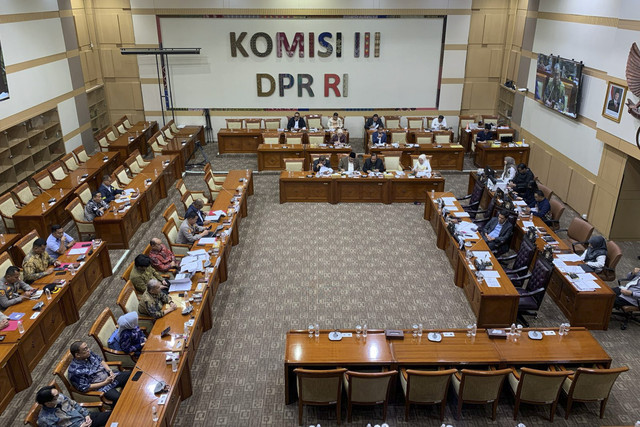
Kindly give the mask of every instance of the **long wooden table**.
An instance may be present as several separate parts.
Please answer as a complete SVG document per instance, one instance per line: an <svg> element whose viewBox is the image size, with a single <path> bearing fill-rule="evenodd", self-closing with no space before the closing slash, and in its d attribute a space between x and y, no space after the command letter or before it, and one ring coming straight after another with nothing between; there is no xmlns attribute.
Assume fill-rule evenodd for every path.
<svg viewBox="0 0 640 427"><path fill-rule="evenodd" d="M483 167L488 166L494 169L499 170L503 169L504 163L504 157L509 156L514 158L516 164L524 163L528 164L530 148L529 146L518 146L514 144L501 144L498 146L493 146L491 142L482 142L476 144L474 164L479 167Z"/></svg>
<svg viewBox="0 0 640 427"><path fill-rule="evenodd" d="M121 135L114 141L109 144L109 151L117 151L120 155L122 159L127 159L131 153L137 150L142 154L146 154L145 133L143 132L134 132L128 131Z"/></svg>
<svg viewBox="0 0 640 427"><path fill-rule="evenodd" d="M430 164L433 169L442 170L463 170L464 154L464 150L462 146L455 144L408 144L402 145L396 148L388 144L384 146L377 146L369 144L368 152L380 154L384 155L386 152L401 151L402 153L401 161L404 166L408 167L412 165L411 155L416 155L425 154L431 156Z"/></svg>
<svg viewBox="0 0 640 427"><path fill-rule="evenodd" d="M190 137L184 136L177 136L168 141L168 145L162 146L162 155L174 155L178 156L178 164L180 165L181 169L180 173L184 172L186 163L195 151L195 145L196 135Z"/></svg>
<svg viewBox="0 0 640 427"><path fill-rule="evenodd" d="M293 144L287 143L289 135L300 135L300 137L294 139L300 144L309 145L309 133L314 134L316 133L305 130L296 132L268 129L223 129L218 130L218 150L220 154L227 153L259 153L258 147L264 142L263 133L279 133L279 143L283 143L288 146ZM333 132L326 129L320 129L318 132L324 133L323 142L330 143ZM347 145L349 142L349 134L348 130L344 130L345 139Z"/></svg>
<svg viewBox="0 0 640 427"><path fill-rule="evenodd" d="M157 121L138 121L126 132L135 136L141 136L140 149L141 154L146 155L148 150L147 142L159 129ZM124 160L129 156L121 158Z"/></svg>
<svg viewBox="0 0 640 427"><path fill-rule="evenodd" d="M468 337L465 329L441 329L425 330L422 337L412 337L412 331L404 331L404 339L386 339L384 331L380 330L369 331L367 337L358 337L354 330L342 330L352 333L352 337L344 337L339 341L330 341L327 336L333 330L321 330L319 337L309 336L307 331L296 330L288 332L286 338L284 364L285 403L290 404L297 399L294 369L300 367L333 368L338 366L357 369L376 367L385 367L392 370L403 367L426 366L456 366L460 367L484 365L497 367L562 364L579 364L590 365L596 363L610 366L611 358L589 331L583 328L572 328L567 336L559 336L556 328L532 328L523 330L522 335L516 341L489 338L485 329L478 329L475 337ZM441 342L430 342L427 337L430 332L452 332L454 337L443 337ZM526 334L531 330L553 331L554 335L544 335L542 340L530 340Z"/></svg>
<svg viewBox="0 0 640 427"><path fill-rule="evenodd" d="M284 161L285 158L305 158L305 146L302 144L260 144L257 149L258 157L258 171L269 170L284 170L286 169Z"/></svg>
<svg viewBox="0 0 640 427"><path fill-rule="evenodd" d="M427 196L432 190L438 192L444 190L444 180L441 176L429 178L387 177L380 178L362 177L358 178L342 176L317 178L306 172L282 172L280 176L280 203L291 202L326 202L334 204L342 202L397 203L423 202Z"/></svg>
<svg viewBox="0 0 640 427"><path fill-rule="evenodd" d="M0 242L0 253L9 252L12 259L17 265L22 265L23 256L20 252L14 245L22 236L21 234L8 233L10 234L0 234L4 243Z"/></svg>

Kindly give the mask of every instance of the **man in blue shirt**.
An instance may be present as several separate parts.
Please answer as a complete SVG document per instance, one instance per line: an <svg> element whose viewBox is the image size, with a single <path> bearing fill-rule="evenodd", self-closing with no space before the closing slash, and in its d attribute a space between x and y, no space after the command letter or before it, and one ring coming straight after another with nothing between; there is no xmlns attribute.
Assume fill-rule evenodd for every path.
<svg viewBox="0 0 640 427"><path fill-rule="evenodd" d="M104 175L103 178L102 183L97 191L101 194L104 200L109 203L115 199L115 197L123 192L122 190L118 190L111 186L112 181L110 175Z"/></svg>
<svg viewBox="0 0 640 427"><path fill-rule="evenodd" d="M534 201L528 204L529 208L527 209L526 213L530 213L536 216L541 218L546 223L552 219L551 207L549 201L541 190L536 190L534 193Z"/></svg>
<svg viewBox="0 0 640 427"><path fill-rule="evenodd" d="M512 235L513 227L507 220L507 216L504 212L500 212L497 217L492 218L484 227L481 231L481 235L488 245L491 250L501 254L507 252L509 248L509 242Z"/></svg>
<svg viewBox="0 0 640 427"><path fill-rule="evenodd" d="M48 253L52 260L56 260L59 256L64 254L66 250L73 246L74 242L73 238L64 232L63 228L60 225L56 224L51 226L51 232L50 236L46 239L46 252Z"/></svg>
<svg viewBox="0 0 640 427"><path fill-rule="evenodd" d="M99 412L90 413L76 402L59 392L55 386L48 386L40 389L36 396L36 402L42 406L38 417L37 424L41 427L57 427L61 426L80 427L100 427L105 426L108 421L111 411Z"/></svg>
<svg viewBox="0 0 640 427"><path fill-rule="evenodd" d="M379 128L373 133L372 138L372 143L375 144L385 144L387 140L387 136L385 130L380 128Z"/></svg>

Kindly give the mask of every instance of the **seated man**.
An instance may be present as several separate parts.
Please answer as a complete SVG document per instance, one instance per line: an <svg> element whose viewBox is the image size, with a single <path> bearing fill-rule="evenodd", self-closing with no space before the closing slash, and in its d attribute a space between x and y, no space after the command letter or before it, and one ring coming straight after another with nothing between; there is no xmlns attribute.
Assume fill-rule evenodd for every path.
<svg viewBox="0 0 640 427"><path fill-rule="evenodd" d="M374 114L372 117L367 119L365 123L365 130L373 130L385 128L381 118L379 118L378 114Z"/></svg>
<svg viewBox="0 0 640 427"><path fill-rule="evenodd" d="M377 129L372 135L371 140L373 144L385 144L387 140L387 136L385 131L383 130L385 129Z"/></svg>
<svg viewBox="0 0 640 427"><path fill-rule="evenodd" d="M537 187L533 173L523 162L517 166L517 172L513 180L507 185L511 188L528 204L534 200L533 193Z"/></svg>
<svg viewBox="0 0 640 427"><path fill-rule="evenodd" d="M626 280L628 280L627 285L616 287L612 289L616 295L614 302L614 307L619 308L626 306L633 306L638 307L638 299L640 299L640 268L636 268L626 276Z"/></svg>
<svg viewBox="0 0 640 427"><path fill-rule="evenodd" d="M152 265L155 269L162 272L166 272L172 269L180 266L180 261L176 259L175 255L157 238L151 238L150 245L151 249L149 253L149 257Z"/></svg>
<svg viewBox="0 0 640 427"><path fill-rule="evenodd" d="M550 202L544 195L544 194L540 189L534 191L534 200L527 205L529 206L523 210L527 214L531 213L534 216L540 217L545 223L549 224L552 218Z"/></svg>
<svg viewBox="0 0 640 427"><path fill-rule="evenodd" d="M176 309L178 306L174 303L169 295L162 292L162 285L159 281L152 279L147 284L146 290L139 300L138 314L156 319L160 318ZM166 303L170 306L165 309L163 308Z"/></svg>
<svg viewBox="0 0 640 427"><path fill-rule="evenodd" d="M4 329L5 328L9 325L9 319L5 314L0 311L0 330Z"/></svg>
<svg viewBox="0 0 640 427"><path fill-rule="evenodd" d="M109 206L102 198L102 194L98 191L97 191L92 194L92 199L86 204L84 212L85 220L91 222L97 217L104 215Z"/></svg>
<svg viewBox="0 0 640 427"><path fill-rule="evenodd" d="M349 155L341 158L339 164L339 171L344 172L352 172L361 170L361 166L356 154L352 151Z"/></svg>
<svg viewBox="0 0 640 427"><path fill-rule="evenodd" d="M53 386L48 386L39 389L36 396L36 401L41 407L38 417L37 424L42 427L64 427L68 426L79 427L101 427L105 426L111 414L111 411L97 412L90 412L86 409L60 392Z"/></svg>
<svg viewBox="0 0 640 427"><path fill-rule="evenodd" d="M56 224L51 226L51 232L50 236L46 239L46 251L53 260L56 260L59 256L64 254L66 250L72 247L75 243L73 238L64 232L64 229L60 225Z"/></svg>
<svg viewBox="0 0 640 427"><path fill-rule="evenodd" d="M476 139L477 142L491 141L493 138L493 133L491 130L491 126L488 122L484 125L484 129L477 134Z"/></svg>
<svg viewBox="0 0 640 427"><path fill-rule="evenodd" d="M432 121L431 125L431 129L434 130L439 130L447 128L447 123L445 117L442 115L440 115Z"/></svg>
<svg viewBox="0 0 640 427"><path fill-rule="evenodd" d="M208 235L209 231L203 227L197 225L197 214L194 212L189 212L186 216L183 222L180 226L176 240L176 243L181 244L191 244L204 237Z"/></svg>
<svg viewBox="0 0 640 427"><path fill-rule="evenodd" d="M341 129L337 129L337 130L332 136L330 140L330 143L334 145L337 144L346 144L346 137L343 130Z"/></svg>
<svg viewBox="0 0 640 427"><path fill-rule="evenodd" d="M370 158L366 159L362 168L363 172L368 173L371 171L376 172L384 172L385 168L382 160L378 157L376 153L372 153Z"/></svg>
<svg viewBox="0 0 640 427"><path fill-rule="evenodd" d="M14 266L7 267L7 269L4 277L0 278L0 309L3 310L13 305L18 304L23 301L28 300L30 297L36 290L20 279L20 270ZM22 295L17 292L20 290L24 291Z"/></svg>
<svg viewBox="0 0 640 427"><path fill-rule="evenodd" d="M304 119L300 117L300 113L299 112L295 112L293 117L288 121L287 128L290 132L293 128L293 130L297 130L306 129L306 125Z"/></svg>
<svg viewBox="0 0 640 427"><path fill-rule="evenodd" d="M116 196L123 193L123 191L116 189L111 185L112 183L111 177L106 174L103 177L102 182L97 191L100 192L105 202L109 203L114 200Z"/></svg>
<svg viewBox="0 0 640 427"><path fill-rule="evenodd" d="M313 161L312 168L313 172L319 172L322 167L331 168L331 167L329 159L324 155L320 155L319 158Z"/></svg>
<svg viewBox="0 0 640 427"><path fill-rule="evenodd" d="M141 293L145 292L147 284L150 280L155 279L161 282L164 287L168 289L169 283L164 279L160 273L151 266L152 263L151 258L143 254L139 254L134 261L134 267L131 272L129 278L137 292Z"/></svg>
<svg viewBox="0 0 640 427"><path fill-rule="evenodd" d="M200 199L196 199L188 208L185 214L185 216L192 212L195 213L197 218L196 223L199 226L205 226L210 224L211 221L205 220L206 214L202 210L204 206L204 202Z"/></svg>
<svg viewBox="0 0 640 427"><path fill-rule="evenodd" d="M487 243L490 249L500 254L507 252L509 248L509 244L513 229L512 225L507 220L507 216L504 212L500 212L497 217L493 217L483 228L480 233L483 238Z"/></svg>
<svg viewBox="0 0 640 427"><path fill-rule="evenodd" d="M343 122L341 118L339 116L337 112L334 112L333 116L332 117L328 119L327 125L328 129L333 130L340 129L338 128L343 128Z"/></svg>
<svg viewBox="0 0 640 427"><path fill-rule="evenodd" d="M49 254L45 251L46 247L46 240L39 238L34 241L31 252L27 254L23 261L23 274L25 282L30 284L38 279L54 272L54 267L59 266L59 262L50 258Z"/></svg>
<svg viewBox="0 0 640 427"><path fill-rule="evenodd" d="M86 342L80 341L74 341L70 347L70 352L73 358L68 368L68 378L71 384L80 392L95 391L103 392L105 398L113 402L114 407L120 396L120 391L116 388L125 386L131 371L124 371L116 374L110 368L97 354L90 350Z"/></svg>

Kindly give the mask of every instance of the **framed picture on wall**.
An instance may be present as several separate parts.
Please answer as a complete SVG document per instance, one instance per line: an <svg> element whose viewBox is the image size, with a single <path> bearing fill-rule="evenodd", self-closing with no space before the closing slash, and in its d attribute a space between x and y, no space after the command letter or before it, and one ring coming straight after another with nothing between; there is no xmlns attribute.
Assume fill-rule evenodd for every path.
<svg viewBox="0 0 640 427"><path fill-rule="evenodd" d="M627 91L627 87L619 85L609 81L608 83L607 90L604 102L602 116L618 123L620 122L622 113L624 107L624 103Z"/></svg>

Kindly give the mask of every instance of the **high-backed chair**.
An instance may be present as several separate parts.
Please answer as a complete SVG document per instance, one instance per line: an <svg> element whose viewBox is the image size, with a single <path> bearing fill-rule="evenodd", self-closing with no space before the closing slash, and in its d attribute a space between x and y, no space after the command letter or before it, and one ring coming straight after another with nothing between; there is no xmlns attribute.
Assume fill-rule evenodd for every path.
<svg viewBox="0 0 640 427"><path fill-rule="evenodd" d="M165 135L161 132L157 132L155 135L155 139L160 147L164 147L168 145L170 143L165 139Z"/></svg>
<svg viewBox="0 0 640 427"><path fill-rule="evenodd" d="M39 238L38 234L36 230L32 230L24 236L17 241L14 245L18 252L18 254L22 256L23 260L32 250L35 240Z"/></svg>
<svg viewBox="0 0 640 427"><path fill-rule="evenodd" d="M400 151L389 151L385 153L384 162L386 171L400 171L404 170L404 168L400 160L401 160L402 152Z"/></svg>
<svg viewBox="0 0 640 427"><path fill-rule="evenodd" d="M134 287L130 281L127 281L124 285L117 299L117 303L125 315L126 313L133 312L138 312L139 300ZM144 328L148 331L151 331L153 327L155 319L150 317L138 314L138 324L140 328Z"/></svg>
<svg viewBox="0 0 640 427"><path fill-rule="evenodd" d="M150 146L154 155L162 155L162 149L158 144L158 143L157 139L155 139L150 142Z"/></svg>
<svg viewBox="0 0 640 427"><path fill-rule="evenodd" d="M254 129L252 130L262 129L263 127L261 118L255 118L253 119L245 119L245 125L246 129Z"/></svg>
<svg viewBox="0 0 640 427"><path fill-rule="evenodd" d="M572 246L575 253L581 253L586 249L586 245L594 230L594 226L578 217L574 217L567 230L560 229L556 231L567 231L567 238L563 240L566 244Z"/></svg>
<svg viewBox="0 0 640 427"><path fill-rule="evenodd" d="M55 183L48 170L45 169L37 173L32 176L33 179L40 191L43 192L52 188Z"/></svg>
<svg viewBox="0 0 640 427"><path fill-rule="evenodd" d="M599 417L603 418L607 402L613 385L618 376L622 373L628 371L629 367L622 367L609 369L589 368L579 367L576 371L575 375L570 375L563 383L562 388L567 397L567 404L565 412L565 420L569 417L572 407L574 401L581 402L600 402L600 412Z"/></svg>
<svg viewBox="0 0 640 427"><path fill-rule="evenodd" d="M105 404L112 405L113 403L104 397L104 392L98 391L90 391L82 392L73 387L68 377L68 369L70 364L73 359L71 353L67 350L61 361L56 366L53 373L65 387L67 391L66 395L73 400L79 403L94 402L104 402ZM117 368L119 371L121 367L120 362L104 362L111 368Z"/></svg>
<svg viewBox="0 0 640 427"><path fill-rule="evenodd" d="M460 201L465 200L469 200L468 204L462 207L465 211L470 210L477 210L480 204L485 187L485 184L478 180L477 180L474 186L472 193L456 200Z"/></svg>
<svg viewBox="0 0 640 427"><path fill-rule="evenodd" d="M130 172L134 177L140 173L142 172L142 170L138 164L136 159L135 156L131 156L124 161L124 165L128 168Z"/></svg>
<svg viewBox="0 0 640 427"><path fill-rule="evenodd" d="M162 232L170 246L172 252L176 255L186 255L189 250L191 249L191 245L184 244L180 244L176 243L177 238L178 234L178 227L172 219L169 219L162 228Z"/></svg>
<svg viewBox="0 0 640 427"><path fill-rule="evenodd" d="M433 143L433 133L431 132L426 131L422 131L420 132L415 132L414 134L415 140L414 142L420 145L431 144Z"/></svg>
<svg viewBox="0 0 640 427"><path fill-rule="evenodd" d="M184 218L180 217L177 211L177 209L174 203L171 203L165 210L163 213L163 217L168 223L169 219L173 219L176 224L181 224L184 219Z"/></svg>
<svg viewBox="0 0 640 427"><path fill-rule="evenodd" d="M411 168L412 168L416 167L419 163L419 159L420 155L410 155L411 161ZM432 157L434 156L430 155L427 155L426 157L428 162L431 163Z"/></svg>
<svg viewBox="0 0 640 427"><path fill-rule="evenodd" d="M21 265L21 261L20 263L14 263L14 261L7 251L0 253L0 272L6 272L7 268L13 265Z"/></svg>
<svg viewBox="0 0 640 427"><path fill-rule="evenodd" d="M108 141L112 142L116 140L117 140L118 136L119 136L118 132L111 127L109 127L106 132L106 137Z"/></svg>
<svg viewBox="0 0 640 427"><path fill-rule="evenodd" d="M267 144L279 144L280 142L280 133L276 131L277 132L263 132L262 135L262 143Z"/></svg>
<svg viewBox="0 0 640 427"><path fill-rule="evenodd" d="M431 129L432 123L432 121L436 118L432 116L426 116L425 119L425 129Z"/></svg>
<svg viewBox="0 0 640 427"><path fill-rule="evenodd" d="M243 119L226 119L226 123L227 129L242 129L243 127Z"/></svg>
<svg viewBox="0 0 640 427"><path fill-rule="evenodd" d="M130 157L134 157L140 168L143 169L151 163L146 161L145 161L142 156L138 149L137 149L132 152Z"/></svg>
<svg viewBox="0 0 640 427"><path fill-rule="evenodd" d="M565 210L565 205L560 201L556 199L552 199L550 202L550 209L552 217L550 221L544 221L549 225L552 230L558 230L560 225L560 220Z"/></svg>
<svg viewBox="0 0 640 427"><path fill-rule="evenodd" d="M405 421L408 421L410 405L431 405L440 404L440 420L443 421L446 407L448 390L452 375L456 373L457 369L439 370L432 370L434 371L406 369L402 368L400 374L400 380L405 398Z"/></svg>
<svg viewBox="0 0 640 427"><path fill-rule="evenodd" d="M348 402L347 417L349 423L352 419L351 414L353 405L383 405L383 421L386 421L389 392L393 377L397 375L397 370L391 371L366 373L351 371L345 372L343 378L344 385L347 395Z"/></svg>
<svg viewBox="0 0 640 427"><path fill-rule="evenodd" d="M125 115L119 120L121 120L125 128L128 129L132 128L133 126L130 122L130 121L126 115Z"/></svg>
<svg viewBox="0 0 640 427"><path fill-rule="evenodd" d="M209 191L210 197L209 199L214 202L222 188L222 186L218 186L215 182L213 175L209 170L205 175L204 179L206 184Z"/></svg>
<svg viewBox="0 0 640 427"><path fill-rule="evenodd" d="M305 118L305 122L307 126L308 129L323 129L322 119L321 115L314 114L312 115L306 115Z"/></svg>
<svg viewBox="0 0 640 427"><path fill-rule="evenodd" d="M519 371L512 367L512 371L508 377L508 383L515 397L514 413L513 420L517 419L520 404L524 403L540 405L544 405L551 404L549 421L553 422L560 393L563 383L568 376L573 374L573 371L540 370L524 367Z"/></svg>
<svg viewBox="0 0 640 427"><path fill-rule="evenodd" d="M451 143L453 133L450 131L446 131L442 130L440 131L434 131L434 143L439 144L447 144Z"/></svg>
<svg viewBox="0 0 640 427"><path fill-rule="evenodd" d="M8 192L1 196L0 197L0 215L2 218L6 232L15 232L16 230L15 224L13 218L14 214L17 213L20 208L17 205L10 192Z"/></svg>
<svg viewBox="0 0 640 427"><path fill-rule="evenodd" d="M384 124L386 125L386 129L390 129L399 128L401 127L400 122L400 116L385 116L384 119Z"/></svg>
<svg viewBox="0 0 640 427"><path fill-rule="evenodd" d="M22 206L26 205L35 199L36 196L33 192L27 181L23 181L11 190L11 192Z"/></svg>
<svg viewBox="0 0 640 427"><path fill-rule="evenodd" d="M264 119L264 127L267 129L272 130L276 130L281 128L281 119L279 118L267 118L269 119Z"/></svg>
<svg viewBox="0 0 640 427"><path fill-rule="evenodd" d="M161 134L166 138L169 140L170 140L175 136L172 132L170 127L169 126L165 126L161 131Z"/></svg>
<svg viewBox="0 0 640 427"><path fill-rule="evenodd" d="M496 420L496 413L498 401L504 380L511 371L510 369L480 371L474 370L464 369L460 372L457 372L451 376L454 390L458 400L456 420L460 418L463 403L468 403L481 404L492 403L492 420Z"/></svg>
<svg viewBox="0 0 640 427"><path fill-rule="evenodd" d="M511 137L513 140L515 137L514 131L511 129L497 129L496 132L496 140L500 141L502 137Z"/></svg>
<svg viewBox="0 0 640 427"><path fill-rule="evenodd" d="M192 191L188 189L182 179L178 179L175 186L177 190L178 190L182 198L188 192L190 193L194 200L198 199L202 199L205 205L210 205L209 200L203 191Z"/></svg>
<svg viewBox="0 0 640 427"><path fill-rule="evenodd" d="M522 275L526 274L537 249L536 244L525 236L522 240L517 253L509 256L504 256L497 258L498 262L503 265L503 268L508 277ZM508 263L513 260L513 264L509 267L507 267Z"/></svg>
<svg viewBox="0 0 640 427"><path fill-rule="evenodd" d="M64 169L63 164L59 161L53 164L47 168L53 178L56 182L59 181L63 180L67 175Z"/></svg>
<svg viewBox="0 0 640 427"><path fill-rule="evenodd" d="M84 147L80 146L78 147L72 151L76 158L79 164L86 163L89 159L89 158Z"/></svg>
<svg viewBox="0 0 640 427"><path fill-rule="evenodd" d="M123 123L120 123L116 125L116 127L117 131L121 134L124 134L126 131L125 127Z"/></svg>
<svg viewBox="0 0 640 427"><path fill-rule="evenodd" d="M410 129L420 129L418 130L424 129L424 118L422 117L407 117L407 128Z"/></svg>
<svg viewBox="0 0 640 427"><path fill-rule="evenodd" d="M74 170L78 169L79 166L73 154L69 153L67 154L61 158L61 161L68 172L74 171Z"/></svg>
<svg viewBox="0 0 640 427"><path fill-rule="evenodd" d="M84 213L84 209L80 199L76 197L64 208L70 215L72 217L77 228L80 240L91 240L95 234L95 229L93 223L85 220Z"/></svg>
<svg viewBox="0 0 640 427"><path fill-rule="evenodd" d="M341 424L341 412L340 414L343 376L347 370L342 368L327 370L312 370L297 368L293 370L297 378L298 401L299 417L299 424L302 425L304 405L315 405L319 406L336 405L337 423Z"/></svg>
<svg viewBox="0 0 640 427"><path fill-rule="evenodd" d="M551 199L553 195L554 194L552 189L544 185L538 181L536 181L537 188L543 192L545 198L551 201Z"/></svg>
<svg viewBox="0 0 640 427"><path fill-rule="evenodd" d="M285 170L288 171L303 171L304 169L304 159L302 158L283 158L283 160L285 164Z"/></svg>
<svg viewBox="0 0 640 427"><path fill-rule="evenodd" d="M127 353L109 348L108 341L112 334L116 331L117 327L116 320L110 308L106 306L93 324L89 332L89 336L93 337L101 351L105 361L120 362L123 368L128 369L132 369L135 365L135 355L132 353Z"/></svg>
<svg viewBox="0 0 640 427"><path fill-rule="evenodd" d="M604 268L598 275L602 280L611 282L616 280L616 267L622 257L622 252L620 246L613 241L607 241L607 254Z"/></svg>
<svg viewBox="0 0 640 427"><path fill-rule="evenodd" d="M405 144L407 141L407 131L403 129L389 129L388 138L388 142L401 144Z"/></svg>
<svg viewBox="0 0 640 427"><path fill-rule="evenodd" d="M132 180L127 173L127 172L124 167L125 166L120 165L119 167L115 169L114 174L117 180L117 181L122 188L126 187Z"/></svg>
<svg viewBox="0 0 640 427"><path fill-rule="evenodd" d="M518 310L518 321L529 328L529 324L524 317L524 315L533 315L537 317L537 312L542 302L552 275L554 265L542 256L537 256L531 273L523 276L510 276L509 278L516 288L520 296ZM522 287L525 281L527 281L526 288Z"/></svg>
<svg viewBox="0 0 640 427"><path fill-rule="evenodd" d="M104 152L109 151L109 142L106 135L104 133L100 134L96 137L96 141L100 149L100 150Z"/></svg>
<svg viewBox="0 0 640 427"><path fill-rule="evenodd" d="M183 195L181 198L181 202L183 203L185 211L185 213L188 209L193 203L197 198L193 196L191 192L187 190ZM207 204L207 200L206 198L201 200L205 203L202 209L205 213L210 211L211 209L211 204Z"/></svg>

